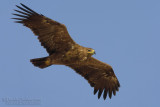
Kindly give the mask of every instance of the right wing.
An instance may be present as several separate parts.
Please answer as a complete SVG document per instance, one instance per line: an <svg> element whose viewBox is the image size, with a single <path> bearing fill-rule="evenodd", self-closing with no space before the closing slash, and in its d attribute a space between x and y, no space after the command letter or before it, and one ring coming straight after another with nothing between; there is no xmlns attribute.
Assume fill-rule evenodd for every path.
<svg viewBox="0 0 160 107"><path fill-rule="evenodd" d="M94 88L94 94L96 94L98 90L98 98L100 98L103 91L104 91L103 96L104 99L106 99L108 93L109 98L113 97L112 96L112 92L114 96L115 94L116 96L116 91L118 91L120 86L120 84L111 66L96 59L92 57L87 60L87 61L82 63L69 65L69 67L70 67L76 71L76 72L82 76L87 80L88 80L88 81L92 88L93 86Z"/></svg>

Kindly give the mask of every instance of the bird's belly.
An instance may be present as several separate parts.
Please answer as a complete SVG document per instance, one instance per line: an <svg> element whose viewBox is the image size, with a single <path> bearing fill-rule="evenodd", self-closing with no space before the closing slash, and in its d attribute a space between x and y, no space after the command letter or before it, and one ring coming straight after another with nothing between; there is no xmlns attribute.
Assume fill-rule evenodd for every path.
<svg viewBox="0 0 160 107"><path fill-rule="evenodd" d="M82 56L77 53L71 52L69 52L65 54L63 58L63 61L66 63L75 63L81 61L83 59Z"/></svg>

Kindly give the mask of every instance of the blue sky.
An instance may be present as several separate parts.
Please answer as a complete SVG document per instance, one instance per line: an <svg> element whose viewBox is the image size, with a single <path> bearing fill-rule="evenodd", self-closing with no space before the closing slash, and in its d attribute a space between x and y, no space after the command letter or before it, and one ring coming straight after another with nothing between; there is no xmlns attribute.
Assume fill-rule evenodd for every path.
<svg viewBox="0 0 160 107"><path fill-rule="evenodd" d="M84 106L93 107L149 107L156 107L160 106L159 98L160 94L159 90L160 90L160 35L160 1L156 0L80 0L79 1L73 0L27 0L3 0L0 4L0 10L1 18L0 23L1 32L0 47L1 51L0 58L1 59L0 64L0 106L4 107L8 106L4 100L5 98L16 99L29 99L33 100L36 99L40 100L40 104L34 106L47 107L86 107ZM104 102L102 98L98 100L97 95L93 95L93 90L87 82L87 81L77 74L71 69L67 67L57 65L42 69L37 68L32 65L29 60L35 58L47 56L45 49L41 46L37 39L29 29L19 24L14 23L10 18L15 17L10 13L14 13L13 9L16 9L15 5L19 5L20 2L28 6L34 10L50 18L60 22L66 25L71 36L76 42L83 46L90 47L96 50L96 54L94 57L113 66L113 68L121 84L120 89L116 96L112 97L112 99L107 98ZM30 106L21 104L19 106ZM12 105L11 107L16 107L16 105Z"/></svg>

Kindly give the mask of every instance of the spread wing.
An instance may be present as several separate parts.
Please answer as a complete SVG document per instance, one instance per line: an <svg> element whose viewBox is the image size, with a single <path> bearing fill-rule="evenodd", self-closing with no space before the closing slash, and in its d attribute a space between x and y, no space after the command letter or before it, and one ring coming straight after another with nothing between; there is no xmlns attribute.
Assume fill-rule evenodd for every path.
<svg viewBox="0 0 160 107"><path fill-rule="evenodd" d="M22 18L12 18L18 20L15 22L20 23L21 23L25 26L31 29L36 36L37 34L39 41L40 41L42 46L44 46L44 47L50 55L55 52L64 52L69 50L75 42L73 41L68 32L66 26L62 24L50 19L46 17L41 14L39 14L29 8L23 4L22 5L21 3L22 7L18 6L17 7L22 11L16 10L15 11L22 14L12 14L20 17Z"/></svg>
<svg viewBox="0 0 160 107"><path fill-rule="evenodd" d="M112 97L112 92L115 96L116 95L116 91L118 91L120 86L120 84L116 76L115 75L113 70L111 66L100 61L92 57L91 58L87 60L88 61L82 63L69 65L69 67L71 67L73 69L87 80L88 80L88 81L93 88L94 86L94 94L96 94L98 90L98 98L100 98L103 91L104 91L103 95L104 101L106 98L108 93L110 98Z"/></svg>

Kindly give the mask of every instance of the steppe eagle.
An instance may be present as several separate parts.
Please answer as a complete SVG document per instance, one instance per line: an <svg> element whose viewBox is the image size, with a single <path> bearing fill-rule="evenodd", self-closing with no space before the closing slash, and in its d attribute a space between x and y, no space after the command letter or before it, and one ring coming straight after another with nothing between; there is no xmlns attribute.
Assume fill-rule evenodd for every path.
<svg viewBox="0 0 160 107"><path fill-rule="evenodd" d="M41 43L41 45L45 48L49 55L49 56L41 58L32 59L30 60L33 64L35 66L41 68L45 68L52 65L56 64L57 65L65 65L71 68L86 79L93 88L94 86L94 93L95 95L98 91L98 98L100 98L103 91L103 95L104 101L106 98L108 93L108 95L110 99L113 95L111 94L116 95L116 91L118 91L120 86L120 84L111 66L96 59L91 56L96 53L94 49L81 46L74 41L70 36L65 25L58 22L50 19L41 14L39 14L26 6L22 3L21 6L16 6L21 10L14 10L19 13L21 14L12 14L21 17L19 18L12 18L17 20L14 22L20 23L29 28L33 31L33 32L38 38Z"/></svg>

